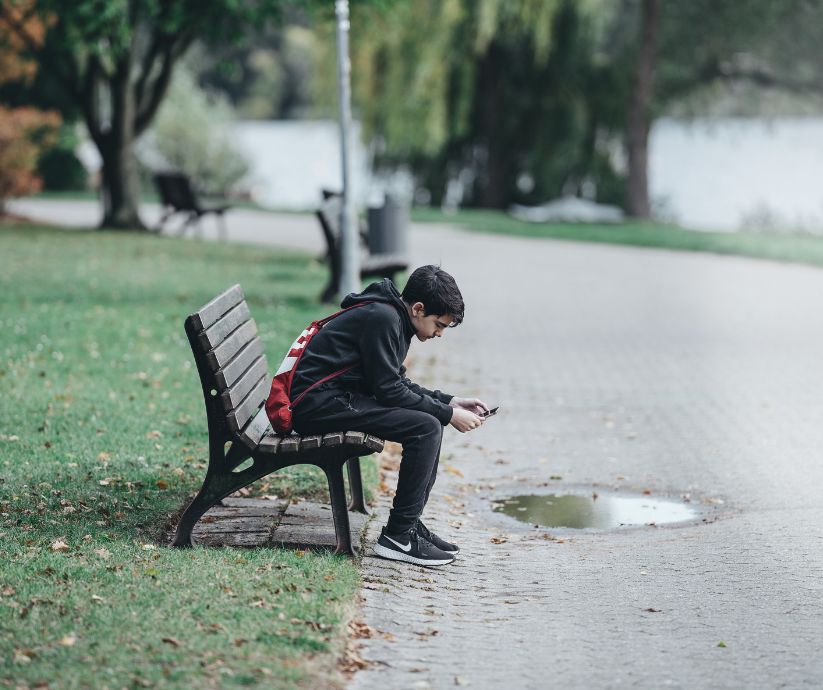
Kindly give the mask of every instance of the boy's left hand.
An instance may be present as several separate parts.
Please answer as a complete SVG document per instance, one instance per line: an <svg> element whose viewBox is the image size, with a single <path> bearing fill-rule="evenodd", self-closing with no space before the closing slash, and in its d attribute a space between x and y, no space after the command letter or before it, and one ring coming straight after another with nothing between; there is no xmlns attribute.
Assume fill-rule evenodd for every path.
<svg viewBox="0 0 823 690"><path fill-rule="evenodd" d="M475 398L463 398L454 396L449 404L451 407L464 409L478 415L484 414L489 412L489 408L482 400Z"/></svg>

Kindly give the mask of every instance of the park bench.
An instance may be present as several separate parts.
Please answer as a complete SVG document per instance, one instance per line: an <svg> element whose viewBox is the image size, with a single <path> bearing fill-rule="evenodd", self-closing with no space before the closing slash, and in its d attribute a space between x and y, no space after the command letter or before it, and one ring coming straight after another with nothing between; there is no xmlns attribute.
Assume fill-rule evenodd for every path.
<svg viewBox="0 0 823 690"><path fill-rule="evenodd" d="M342 206L342 198L339 193L323 190L323 201L316 213L327 247L326 257L330 270L329 280L321 295L321 302L328 303L334 301L340 290L341 275L342 271L340 214ZM364 230L358 229L361 248L360 277L387 277L394 280L396 274L408 268L408 260L404 257L391 254L369 254L365 248L367 235Z"/></svg>
<svg viewBox="0 0 823 690"><path fill-rule="evenodd" d="M227 235L224 214L231 206L205 206L198 199L187 176L181 173L159 173L154 175L154 180L160 196L164 212L156 227L156 232L161 232L166 222L173 216L179 213L185 214L186 217L178 232L182 235L192 224L199 232L200 228L200 219L206 214L216 214L218 221L218 227L221 238L225 240Z"/></svg>
<svg viewBox="0 0 823 690"><path fill-rule="evenodd" d="M180 519L172 545L178 547L192 546L192 528L206 511L226 496L275 471L299 464L311 464L322 468L328 481L336 541L336 553L355 554L350 535L348 510L368 513L364 502L359 457L383 450L384 441L362 432L342 431L320 435L276 435L272 429L263 406L269 392L271 380L263 347L240 285L234 285L185 319L185 328L200 377L205 402L209 437L209 464L203 485ZM343 465L347 466L351 501L347 507L343 473Z"/></svg>

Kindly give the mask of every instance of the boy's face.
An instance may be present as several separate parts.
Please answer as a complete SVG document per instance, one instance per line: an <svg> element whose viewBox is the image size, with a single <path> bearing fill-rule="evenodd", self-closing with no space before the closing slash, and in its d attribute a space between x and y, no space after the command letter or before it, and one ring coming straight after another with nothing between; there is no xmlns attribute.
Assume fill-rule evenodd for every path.
<svg viewBox="0 0 823 690"><path fill-rule="evenodd" d="M410 316L415 329L417 338L422 342L434 337L441 337L443 333L450 325L454 320L451 315L425 315L425 311L424 306L420 301L410 306Z"/></svg>

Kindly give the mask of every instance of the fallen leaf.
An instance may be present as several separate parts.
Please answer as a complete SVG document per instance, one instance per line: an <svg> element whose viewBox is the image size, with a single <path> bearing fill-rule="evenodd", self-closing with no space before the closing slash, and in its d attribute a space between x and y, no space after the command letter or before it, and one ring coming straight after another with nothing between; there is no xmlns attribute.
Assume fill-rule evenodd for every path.
<svg viewBox="0 0 823 690"><path fill-rule="evenodd" d="M164 435L158 430L154 430L147 432L146 437L150 439L153 439L160 438Z"/></svg>
<svg viewBox="0 0 823 690"><path fill-rule="evenodd" d="M178 467L173 469L172 472L175 476L180 477L184 476L185 472L183 469Z"/></svg>
<svg viewBox="0 0 823 690"><path fill-rule="evenodd" d="M181 646L181 645L180 641L173 637L164 637L161 641L172 646L176 648Z"/></svg>
<svg viewBox="0 0 823 690"><path fill-rule="evenodd" d="M372 638L375 634L375 629L365 623L358 621L351 621L348 626L350 635L351 637L360 639L365 638Z"/></svg>
<svg viewBox="0 0 823 690"><path fill-rule="evenodd" d="M142 545L142 549L145 550L157 550L157 545L147 543Z"/></svg>
<svg viewBox="0 0 823 690"><path fill-rule="evenodd" d="M13 596L16 592L16 590L11 586L5 586L2 591L2 596Z"/></svg>
<svg viewBox="0 0 823 690"><path fill-rule="evenodd" d="M70 550L69 546L62 538L58 538L50 544L50 550L57 552L66 552Z"/></svg>
<svg viewBox="0 0 823 690"><path fill-rule="evenodd" d="M644 609L648 612L654 613L663 612L661 611L663 610L651 607L650 607L646 609Z"/></svg>
<svg viewBox="0 0 823 690"><path fill-rule="evenodd" d="M557 481L562 480L562 476L556 475L552 475L548 478L551 480L553 480Z"/></svg>
<svg viewBox="0 0 823 690"><path fill-rule="evenodd" d="M508 541L506 538L500 537L492 537L490 540L491 543L496 544L500 544L504 543Z"/></svg>
<svg viewBox="0 0 823 690"><path fill-rule="evenodd" d="M164 490L168 489L169 485L167 481L160 479L162 480L157 480L155 484L159 489Z"/></svg>
<svg viewBox="0 0 823 690"><path fill-rule="evenodd" d="M94 553L104 560L109 558L112 554L104 547L100 548L96 549L95 548Z"/></svg>
<svg viewBox="0 0 823 690"><path fill-rule="evenodd" d="M100 452L97 458L98 461L108 461L111 457L110 453L106 452Z"/></svg>
<svg viewBox="0 0 823 690"><path fill-rule="evenodd" d="M461 470L453 466L448 464L443 464L446 471L454 475L462 478L464 475Z"/></svg>
<svg viewBox="0 0 823 690"><path fill-rule="evenodd" d="M14 650L13 662L17 664L26 664L30 663L34 654L31 650Z"/></svg>
<svg viewBox="0 0 823 690"><path fill-rule="evenodd" d="M61 646L69 647L74 646L78 638L72 633L64 636L58 641Z"/></svg>
<svg viewBox="0 0 823 690"><path fill-rule="evenodd" d="M94 602L98 603L102 603L106 600L102 597L98 595L91 595L90 599Z"/></svg>
<svg viewBox="0 0 823 690"><path fill-rule="evenodd" d="M724 648L728 647L724 641L720 641L717 643L717 647Z"/></svg>
<svg viewBox="0 0 823 690"><path fill-rule="evenodd" d="M642 491L643 495L651 495L652 491L650 491L652 490L647 488Z"/></svg>

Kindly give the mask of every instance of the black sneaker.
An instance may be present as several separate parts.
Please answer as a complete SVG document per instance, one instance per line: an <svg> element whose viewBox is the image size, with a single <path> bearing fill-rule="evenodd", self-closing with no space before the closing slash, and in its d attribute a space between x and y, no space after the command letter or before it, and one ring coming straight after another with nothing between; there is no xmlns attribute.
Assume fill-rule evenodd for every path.
<svg viewBox="0 0 823 690"><path fill-rule="evenodd" d="M374 551L377 555L388 559L406 562L424 566L434 566L450 564L455 558L453 554L442 551L424 538L420 537L415 528L401 535L389 536L383 527L380 537L374 547Z"/></svg>
<svg viewBox="0 0 823 690"><path fill-rule="evenodd" d="M437 535L429 530L419 519L417 525L418 534L442 551L450 554L457 555L459 552L459 547L455 544L445 541Z"/></svg>

